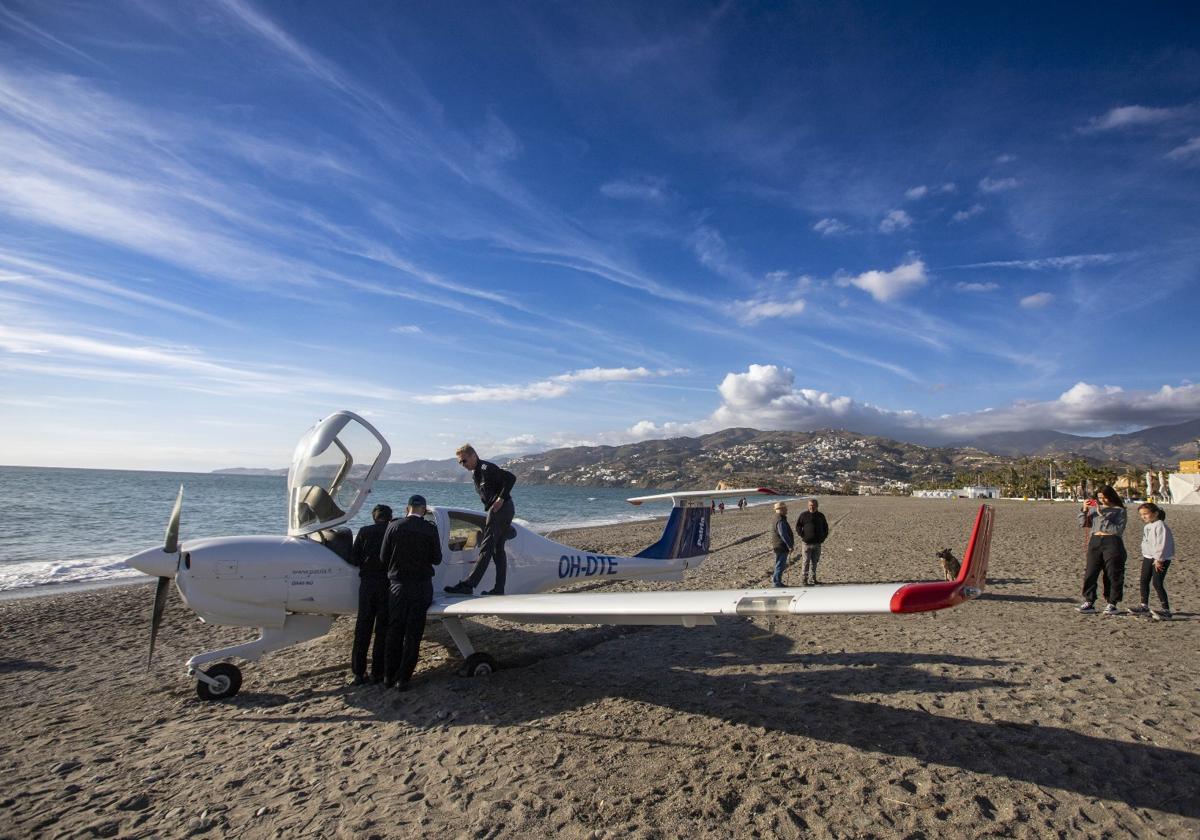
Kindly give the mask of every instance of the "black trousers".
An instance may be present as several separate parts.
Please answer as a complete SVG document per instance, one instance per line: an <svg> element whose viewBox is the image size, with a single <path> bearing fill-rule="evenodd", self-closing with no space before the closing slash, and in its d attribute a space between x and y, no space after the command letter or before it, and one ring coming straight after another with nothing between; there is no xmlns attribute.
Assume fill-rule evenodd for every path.
<svg viewBox="0 0 1200 840"><path fill-rule="evenodd" d="M1165 578L1171 562L1170 560L1163 561L1163 570L1159 573L1155 568L1155 563L1153 559L1144 557L1142 561L1140 584L1140 593L1141 599L1140 603L1148 604L1149 589L1152 582L1156 594L1163 609L1170 611L1167 593L1165 589Z"/></svg>
<svg viewBox="0 0 1200 840"><path fill-rule="evenodd" d="M1123 540L1119 535L1106 537L1092 536L1088 542L1086 571L1083 581L1082 594L1084 601L1091 603L1095 601L1097 581L1102 570L1105 574L1106 584L1104 595L1107 603L1118 604L1123 596L1124 577L1127 555Z"/></svg>
<svg viewBox="0 0 1200 840"><path fill-rule="evenodd" d="M496 512L489 512L483 529L477 562L467 582L473 587L479 586L490 561L494 561L496 569L494 590L504 592L506 580L507 563L505 544L515 511L514 503L509 498Z"/></svg>
<svg viewBox="0 0 1200 840"><path fill-rule="evenodd" d="M360 578L359 600L352 652L351 670L357 676L366 676L368 649L374 636L371 660L371 674L378 679L384 676L386 641L388 623L389 581L385 578Z"/></svg>
<svg viewBox="0 0 1200 840"><path fill-rule="evenodd" d="M427 611L432 602L433 595L431 578L413 581L392 581L390 586L385 681L391 683L410 680L417 664L420 644L423 637Z"/></svg>

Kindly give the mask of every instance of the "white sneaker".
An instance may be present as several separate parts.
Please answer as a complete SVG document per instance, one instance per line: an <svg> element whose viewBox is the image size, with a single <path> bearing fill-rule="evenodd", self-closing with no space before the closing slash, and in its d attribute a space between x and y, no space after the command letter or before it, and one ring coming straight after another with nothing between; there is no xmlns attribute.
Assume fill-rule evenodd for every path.
<svg viewBox="0 0 1200 840"><path fill-rule="evenodd" d="M1105 608L1102 615L1109 616L1115 616L1119 614L1119 610L1115 604L1109 603Z"/></svg>
<svg viewBox="0 0 1200 840"><path fill-rule="evenodd" d="M1079 612L1085 614L1094 614L1098 611L1094 607L1092 602L1085 602L1075 609Z"/></svg>

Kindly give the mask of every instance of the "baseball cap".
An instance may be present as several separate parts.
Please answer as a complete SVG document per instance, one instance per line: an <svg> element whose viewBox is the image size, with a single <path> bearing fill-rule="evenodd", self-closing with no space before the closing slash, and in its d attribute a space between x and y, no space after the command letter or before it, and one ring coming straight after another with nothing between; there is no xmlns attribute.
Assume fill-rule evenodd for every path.
<svg viewBox="0 0 1200 840"><path fill-rule="evenodd" d="M423 495L415 494L409 497L407 504L410 507L423 506L427 506L426 498Z"/></svg>

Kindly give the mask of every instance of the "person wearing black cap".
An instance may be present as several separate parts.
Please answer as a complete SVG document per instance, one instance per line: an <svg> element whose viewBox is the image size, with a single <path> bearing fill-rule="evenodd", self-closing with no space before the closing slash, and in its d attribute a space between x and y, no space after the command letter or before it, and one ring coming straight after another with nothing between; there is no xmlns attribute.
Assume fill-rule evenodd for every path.
<svg viewBox="0 0 1200 840"><path fill-rule="evenodd" d="M390 524L385 533L380 551L390 585L385 680L385 686L406 690L416 667L428 609L432 601L433 566L442 563L440 539L435 525L425 520L426 500L422 495L413 495L408 499L407 516Z"/></svg>
<svg viewBox="0 0 1200 840"><path fill-rule="evenodd" d="M494 588L481 594L488 595L503 595L506 581L506 559L505 544L515 511L511 494L516 478L512 473L480 458L471 444L467 443L455 450L459 464L472 472L474 486L487 513L475 567L468 578L452 586L444 587L449 594L471 595L482 579L490 562L494 561L496 569Z"/></svg>
<svg viewBox="0 0 1200 840"><path fill-rule="evenodd" d="M386 638L388 623L389 584L386 567L380 558L380 551L386 530L392 519L392 510L388 505L375 505L371 512L373 523L360 529L354 541L350 562L360 569L359 601L352 652L351 667L354 685L381 681L384 675ZM370 677L367 676L367 653L374 635Z"/></svg>

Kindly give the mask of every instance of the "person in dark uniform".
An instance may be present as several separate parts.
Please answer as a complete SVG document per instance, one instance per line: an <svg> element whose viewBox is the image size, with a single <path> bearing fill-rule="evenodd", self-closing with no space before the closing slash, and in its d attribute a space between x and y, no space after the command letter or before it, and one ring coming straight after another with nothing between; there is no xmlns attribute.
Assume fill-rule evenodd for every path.
<svg viewBox="0 0 1200 840"><path fill-rule="evenodd" d="M360 569L359 601L352 652L351 665L354 685L382 681L384 673L386 640L388 622L389 586L386 567L381 560L380 552L385 532L392 519L392 508L381 504L372 509L373 524L362 527L355 538L349 562ZM367 655L374 635L370 676L367 675Z"/></svg>
<svg viewBox="0 0 1200 840"><path fill-rule="evenodd" d="M435 566L441 563L441 546L437 527L423 518L426 512L426 499L419 494L409 497L406 517L390 523L384 535L380 555L386 567L390 586L388 610L389 614L386 654L385 686L407 690L417 663L428 610L433 598L432 581Z"/></svg>
<svg viewBox="0 0 1200 840"><path fill-rule="evenodd" d="M799 515L796 525L796 532L803 544L804 563L802 573L802 585L808 586L810 582L814 585L818 584L817 575L817 566L821 557L822 545L829 535L829 528L825 515L818 510L818 503L816 499L809 499L807 509Z"/></svg>
<svg viewBox="0 0 1200 840"><path fill-rule="evenodd" d="M481 460L469 442L456 450L458 463L472 472L474 485L487 514L480 543L477 562L470 576L454 585L445 587L445 591L452 594L471 595L482 579L490 562L494 561L496 569L494 588L481 594L488 595L503 595L506 581L506 561L505 544L515 511L511 493L516 480L513 474L488 461Z"/></svg>

